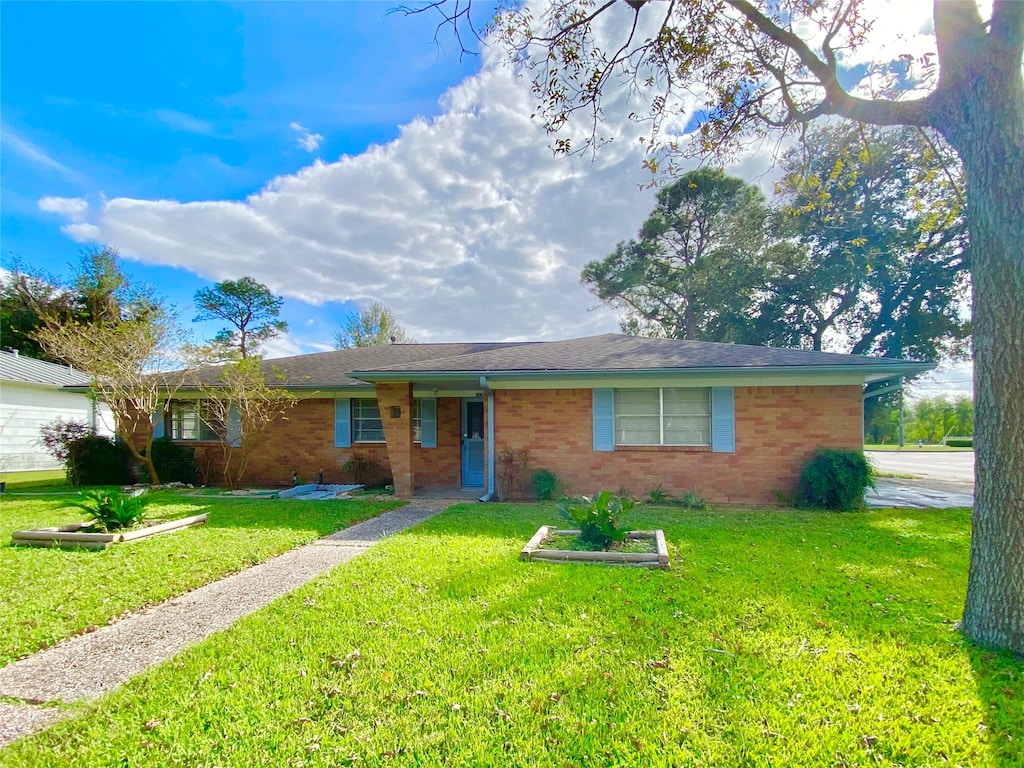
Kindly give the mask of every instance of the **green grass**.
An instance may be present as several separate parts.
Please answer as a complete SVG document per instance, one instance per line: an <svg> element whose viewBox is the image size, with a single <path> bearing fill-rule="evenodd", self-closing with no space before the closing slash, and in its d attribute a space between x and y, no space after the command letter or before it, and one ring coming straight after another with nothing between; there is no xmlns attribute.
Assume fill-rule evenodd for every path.
<svg viewBox="0 0 1024 768"><path fill-rule="evenodd" d="M0 472L0 480L5 482L7 491L39 488L68 489L65 470L40 470L38 471L4 472Z"/></svg>
<svg viewBox="0 0 1024 768"><path fill-rule="evenodd" d="M966 447L957 447L941 445L930 445L918 446L914 443L907 442L902 448L895 444L864 444L864 451L892 451L915 452L970 452L974 449Z"/></svg>
<svg viewBox="0 0 1024 768"><path fill-rule="evenodd" d="M629 518L631 527L664 527L672 556L672 570L519 562L518 551L539 525L558 522L554 507L464 504L392 539L80 710L80 716L0 751L5 766L406 766L939 766L1020 766L1024 736L1024 681L1020 661L972 648L954 631L965 589L970 527L968 510L910 510L844 514L802 512L693 512L645 508Z"/></svg>
<svg viewBox="0 0 1024 768"><path fill-rule="evenodd" d="M65 507L76 495L37 497L5 494L0 504L0 665L121 615L186 591L371 516L396 504L345 501L334 502L195 499L168 492L157 492L146 510L149 519L167 519L206 512L209 518L206 525L98 551L9 547L12 531L84 520L80 511Z"/></svg>

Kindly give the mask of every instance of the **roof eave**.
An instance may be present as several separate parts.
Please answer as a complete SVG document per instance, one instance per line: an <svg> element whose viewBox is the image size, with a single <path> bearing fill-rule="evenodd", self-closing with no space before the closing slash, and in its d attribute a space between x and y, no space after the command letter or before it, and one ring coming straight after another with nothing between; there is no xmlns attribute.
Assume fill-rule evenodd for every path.
<svg viewBox="0 0 1024 768"><path fill-rule="evenodd" d="M634 377L696 375L736 375L740 377L756 377L760 375L772 375L789 374L796 376L805 375L837 374L847 375L854 374L863 375L868 382L899 376L912 376L936 368L934 363L893 361L882 364L838 364L807 366L735 366L668 368L614 369L499 370L397 371L355 371L348 374L371 383L398 381L485 377L509 380L543 377L569 376L587 379L614 376Z"/></svg>

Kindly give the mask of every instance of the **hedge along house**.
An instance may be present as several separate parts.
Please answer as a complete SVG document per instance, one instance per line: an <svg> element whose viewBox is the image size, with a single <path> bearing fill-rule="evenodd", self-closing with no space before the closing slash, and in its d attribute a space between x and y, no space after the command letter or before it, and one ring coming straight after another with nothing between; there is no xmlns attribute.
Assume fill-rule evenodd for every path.
<svg viewBox="0 0 1024 768"><path fill-rule="evenodd" d="M862 391L865 383L919 373L933 367L927 363L786 349L609 335L563 341L466 344L414 344L344 350L269 361L284 378L281 385L311 393L271 429L269 438L251 462L248 482L287 484L294 470L306 482L323 470L328 483L342 478L342 466L355 455L377 462L394 478L396 495L410 498L418 489L447 488L475 489L484 500L495 496L496 462L505 450L527 450L530 468L554 471L568 493L625 489L638 496L660 485L674 495L691 490L713 501L774 502L776 492L793 489L805 460L819 446L860 449L863 429ZM165 427L173 440L203 442L201 406L182 391L166 410Z"/></svg>

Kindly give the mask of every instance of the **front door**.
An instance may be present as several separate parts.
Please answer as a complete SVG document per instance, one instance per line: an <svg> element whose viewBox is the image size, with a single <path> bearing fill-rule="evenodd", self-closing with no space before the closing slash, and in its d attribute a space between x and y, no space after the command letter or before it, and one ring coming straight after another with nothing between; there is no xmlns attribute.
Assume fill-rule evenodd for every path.
<svg viewBox="0 0 1024 768"><path fill-rule="evenodd" d="M484 432L483 401L478 399L463 399L462 404L462 486L467 487L483 487L484 481Z"/></svg>

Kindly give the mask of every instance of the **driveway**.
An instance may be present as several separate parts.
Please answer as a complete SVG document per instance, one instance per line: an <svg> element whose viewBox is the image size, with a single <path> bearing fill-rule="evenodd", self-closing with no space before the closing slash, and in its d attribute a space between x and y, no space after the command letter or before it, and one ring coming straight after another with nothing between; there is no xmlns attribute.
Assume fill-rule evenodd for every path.
<svg viewBox="0 0 1024 768"><path fill-rule="evenodd" d="M913 476L913 478L877 478L877 490L868 492L866 498L869 506L882 507L894 506L927 508L971 506L973 502L974 480L974 454L970 451L946 452L928 452L909 449L901 451L867 451L866 455L878 472Z"/></svg>

